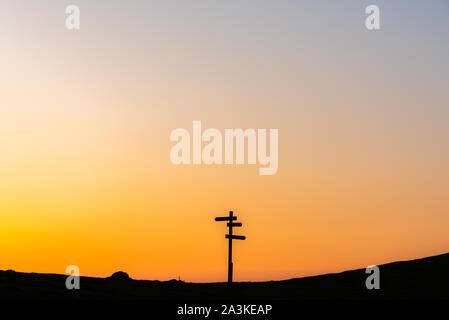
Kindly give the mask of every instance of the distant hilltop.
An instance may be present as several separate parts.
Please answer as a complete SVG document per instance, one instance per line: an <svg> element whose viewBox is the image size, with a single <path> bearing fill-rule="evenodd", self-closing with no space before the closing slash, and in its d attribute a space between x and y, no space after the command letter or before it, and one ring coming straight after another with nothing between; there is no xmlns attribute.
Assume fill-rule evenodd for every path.
<svg viewBox="0 0 449 320"><path fill-rule="evenodd" d="M67 275L28 273L16 272L12 270L0 271L0 299L53 299L62 300L79 299L88 300L97 299L104 300L112 299L164 301L193 301L197 300L223 302L231 299L250 300L314 300L381 300L428 299L449 300L449 253L415 260L395 262L378 266L380 275L380 290L368 290L365 285L365 281L369 275L365 269L360 269L339 273L277 281L257 282L239 282L229 285L225 283L187 283L175 280L163 281L132 280L126 272L120 271L107 278L81 277L81 288L77 290L67 290L65 286ZM110 281L115 280L127 280L125 281Z"/></svg>

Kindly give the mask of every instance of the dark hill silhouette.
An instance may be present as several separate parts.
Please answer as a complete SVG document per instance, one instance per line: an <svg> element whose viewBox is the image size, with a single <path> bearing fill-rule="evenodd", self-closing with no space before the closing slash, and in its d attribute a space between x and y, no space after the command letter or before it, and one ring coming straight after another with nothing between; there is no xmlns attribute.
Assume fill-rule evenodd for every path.
<svg viewBox="0 0 449 320"><path fill-rule="evenodd" d="M113 280L118 280L122 281L123 280L132 280L128 274L127 273L122 271L118 271L111 275L108 279Z"/></svg>
<svg viewBox="0 0 449 320"><path fill-rule="evenodd" d="M67 275L27 273L0 271L0 298L19 299L114 299L163 300L192 301L196 300L221 302L231 300L313 300L353 300L440 299L449 300L449 253L421 259L390 263L379 266L381 290L366 290L365 285L365 280L368 276L363 269L349 271L338 273L279 281L257 282L238 282L230 285L226 283L187 283L175 280L164 281L133 280L125 273L119 273L118 278L128 281L110 281L111 278L103 278L81 277L81 290L67 290L64 285Z"/></svg>

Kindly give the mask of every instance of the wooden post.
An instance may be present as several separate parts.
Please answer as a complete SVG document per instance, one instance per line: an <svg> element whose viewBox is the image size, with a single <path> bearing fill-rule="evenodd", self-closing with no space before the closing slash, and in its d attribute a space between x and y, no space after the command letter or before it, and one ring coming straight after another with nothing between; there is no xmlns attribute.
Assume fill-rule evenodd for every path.
<svg viewBox="0 0 449 320"><path fill-rule="evenodd" d="M228 267L228 283L232 283L233 273L232 253L232 240L233 228L232 219L233 215L233 211L230 211L229 214L230 219L230 223L228 224L229 232L229 236L230 234L229 240Z"/></svg>
<svg viewBox="0 0 449 320"><path fill-rule="evenodd" d="M228 240L228 283L232 283L233 275L232 249L232 241L233 239L240 240L246 240L245 236L235 235L233 235L233 227L241 227L243 223L237 222L232 222L237 219L237 217L233 215L233 211L229 211L229 216L225 217L217 217L216 216L215 221L228 221L227 225L229 230L229 234L224 235Z"/></svg>

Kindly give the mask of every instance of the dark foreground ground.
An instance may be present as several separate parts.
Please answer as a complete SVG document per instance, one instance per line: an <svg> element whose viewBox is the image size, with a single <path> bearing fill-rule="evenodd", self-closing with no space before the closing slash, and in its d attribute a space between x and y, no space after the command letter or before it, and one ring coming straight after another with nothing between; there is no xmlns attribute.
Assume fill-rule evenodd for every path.
<svg viewBox="0 0 449 320"><path fill-rule="evenodd" d="M161 301L180 301L188 303L192 301L198 301L226 303L226 301L285 301L344 300L348 301L399 300L449 300L449 253L440 255L416 260L389 263L380 266L380 290L366 290L365 281L369 275L365 273L365 269L354 270L336 274L331 274L280 281L258 282L242 282L229 285L225 283L209 283L205 284L189 283L174 280L165 282L157 281L80 277L81 290L67 290L65 286L66 275L26 273L10 271L0 271L0 299L24 299L101 300L120 299Z"/></svg>

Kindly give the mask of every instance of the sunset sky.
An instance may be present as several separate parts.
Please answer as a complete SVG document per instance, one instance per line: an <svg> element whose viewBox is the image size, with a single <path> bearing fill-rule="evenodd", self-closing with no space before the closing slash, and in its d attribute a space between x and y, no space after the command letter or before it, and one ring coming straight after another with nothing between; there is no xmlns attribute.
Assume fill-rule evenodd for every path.
<svg viewBox="0 0 449 320"><path fill-rule="evenodd" d="M234 246L234 277L236 281L274 280L348 270L398 260L417 258L449 251L449 0L420 1L205 1L48 1L1 0L0 11L0 268L26 272L64 273L67 265L78 265L83 276L107 276L120 269L137 279L181 279L194 282L227 281L227 248L225 223L214 222L214 218L233 210L243 225L237 232L248 237ZM178 127L192 131L192 120L201 120L204 128L279 128L279 171L273 176L258 175L259 165L173 165L170 160L170 132ZM365 27L365 7L376 3L381 9L381 31L368 31ZM65 7L71 3L80 6L81 30L71 32L65 28Z"/></svg>

